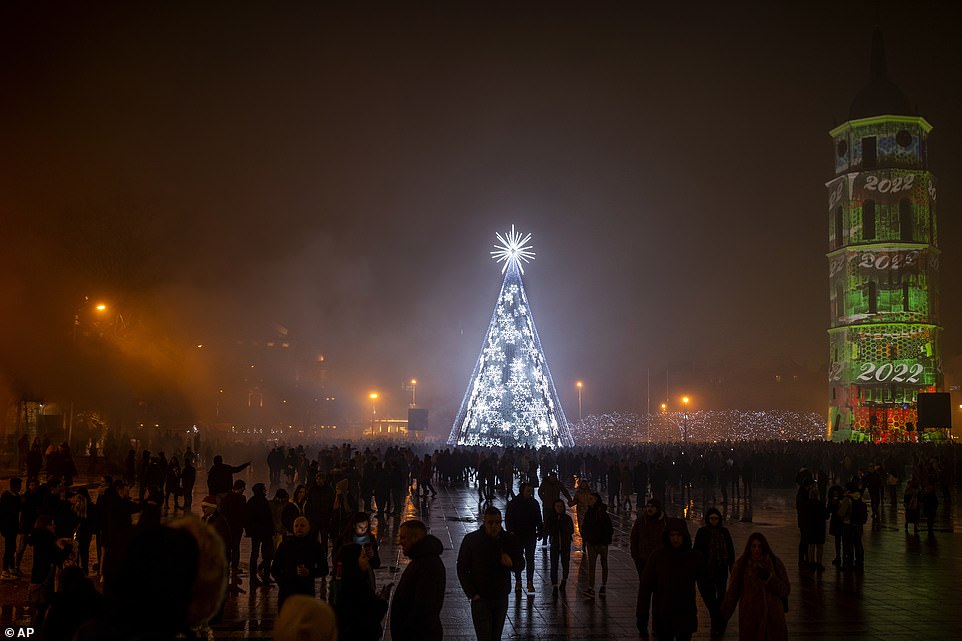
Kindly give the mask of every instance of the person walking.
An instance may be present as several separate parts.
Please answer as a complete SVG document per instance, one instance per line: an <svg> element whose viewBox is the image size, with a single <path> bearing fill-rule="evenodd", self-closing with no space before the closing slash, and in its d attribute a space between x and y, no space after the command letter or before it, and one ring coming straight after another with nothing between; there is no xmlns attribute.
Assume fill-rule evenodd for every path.
<svg viewBox="0 0 962 641"><path fill-rule="evenodd" d="M574 532L573 520L566 512L565 502L560 498L553 501L552 510L545 523L545 530L549 539L550 577L553 595L559 591L558 568L560 562L562 573L560 583L560 590L564 592L569 574L571 544Z"/></svg>
<svg viewBox="0 0 962 641"><path fill-rule="evenodd" d="M247 500L244 495L246 490L246 483L242 478L233 482L232 490L220 500L220 509L229 526L231 538L228 542L230 563L230 570L233 580L239 581L240 544L243 537L247 512L246 507ZM256 573L252 567L251 574Z"/></svg>
<svg viewBox="0 0 962 641"><path fill-rule="evenodd" d="M538 539L542 536L543 524L540 506L534 496L534 490L529 482L521 482L518 495L507 504L505 523L506 529L517 537L525 557L524 567L527 577L527 593L532 593L536 590L533 582L535 567L534 556ZM518 594L522 593L521 568L515 568L516 581L514 591Z"/></svg>
<svg viewBox="0 0 962 641"><path fill-rule="evenodd" d="M727 592L721 607L721 613L727 622L738 606L739 641L755 641L762 639L769 641L788 641L788 632L785 617L791 586L784 563L773 554L766 538L758 531L749 536L744 552L734 564Z"/></svg>
<svg viewBox="0 0 962 641"><path fill-rule="evenodd" d="M570 502L572 498L570 493L558 477L557 471L552 469L543 480L538 490L538 496L541 502L543 522L547 522L549 518L554 512L553 506L555 501L559 499L563 496ZM547 531L542 539L545 544L549 543Z"/></svg>
<svg viewBox="0 0 962 641"><path fill-rule="evenodd" d="M339 571L340 589L333 604L338 623L338 638L356 641L378 641L382 636L383 632L381 623L388 610L388 601L393 584L389 583L376 594L368 577L370 558L361 545L352 542L342 545L338 553L337 564Z"/></svg>
<svg viewBox="0 0 962 641"><path fill-rule="evenodd" d="M832 485L828 491L828 497L827 510L829 517L829 534L832 535L834 542L835 556L832 562L833 565L840 566L842 562L842 522L838 512L842 496L844 495L844 488L837 485Z"/></svg>
<svg viewBox="0 0 962 641"><path fill-rule="evenodd" d="M697 607L695 597L695 587L702 565L700 557L692 549L690 536L685 520L674 518L667 520L662 547L654 551L647 561L641 580L642 589L653 597L654 631L660 641L689 641L697 628Z"/></svg>
<svg viewBox="0 0 962 641"><path fill-rule="evenodd" d="M573 497L568 503L568 507L574 507L578 528L579 536L582 536L582 552L586 551L583 538L583 525L585 516L588 510L589 499L592 492L590 484L586 479L582 478L579 481Z"/></svg>
<svg viewBox="0 0 962 641"><path fill-rule="evenodd" d="M846 486L846 493L841 499L838 512L843 528L843 562L841 567L842 571L851 571L862 572L864 568L864 548L862 542L863 527L867 520L868 508L864 502L856 481L850 481Z"/></svg>
<svg viewBox="0 0 962 641"><path fill-rule="evenodd" d="M293 521L293 535L284 539L275 554L271 567L271 574L279 585L278 609L282 609L285 598L294 594L301 594L311 597L315 597L315 578L322 576L321 571L324 555L318 541L308 536L311 527L306 517L300 516Z"/></svg>
<svg viewBox="0 0 962 641"><path fill-rule="evenodd" d="M401 524L398 533L398 542L403 552L410 560L395 589L391 606L390 625L392 641L441 641L443 634L440 615L443 605L446 580L446 570L440 557L444 546L438 538L428 534L425 524L418 520L409 520Z"/></svg>
<svg viewBox="0 0 962 641"><path fill-rule="evenodd" d="M917 534L920 521L921 507L921 487L919 482L916 478L912 478L907 485L905 490L903 499L905 510L905 519L904 528L907 534L910 523L914 528L914 534Z"/></svg>
<svg viewBox="0 0 962 641"><path fill-rule="evenodd" d="M478 641L493 641L501 639L508 608L508 596L511 590L511 576L513 570L523 568L524 562L518 538L502 529L502 514L498 508L491 506L484 511L482 527L464 537L460 547L456 566L460 586L471 603L472 620Z"/></svg>
<svg viewBox="0 0 962 641"><path fill-rule="evenodd" d="M636 605L636 624L639 631L642 635L647 635L651 605L651 595L642 589L641 580L647 560L653 552L661 547L663 534L667 521L666 517L662 510L660 501L655 498L650 498L645 505L643 514L635 521L630 534L630 553L635 565L639 581L639 586Z"/></svg>
<svg viewBox="0 0 962 641"><path fill-rule="evenodd" d="M602 584L598 592L599 597L605 597L609 569L608 564L608 547L611 543L613 538L613 527L610 517L607 512L607 507L598 493L591 493L589 500L589 507L585 518L582 536L586 543L588 562L588 587L583 594L590 599L594 599L595 593L594 589L597 559L600 557L602 569Z"/></svg>
<svg viewBox="0 0 962 641"><path fill-rule="evenodd" d="M23 499L20 493L22 486L22 479L18 477L11 477L8 488L0 497L0 535L3 539L2 575L0 575L0 580L7 581L17 578L16 562L17 538L21 528L21 518L23 507Z"/></svg>
<svg viewBox="0 0 962 641"><path fill-rule="evenodd" d="M269 572L275 550L273 541L274 529L274 521L270 503L266 496L266 487L264 483L255 483L252 487L252 498L245 503L245 535L251 538L251 550L249 560L249 579L252 589L270 583ZM260 556L263 560L262 564L257 564Z"/></svg>
<svg viewBox="0 0 962 641"><path fill-rule="evenodd" d="M809 567L816 572L822 572L826 569L823 564L823 551L826 538L825 527L828 511L819 491L817 484L813 483L809 491L809 495L803 510L803 537L808 545L808 551L807 555Z"/></svg>
<svg viewBox="0 0 962 641"><path fill-rule="evenodd" d="M731 534L722 522L722 514L714 507L707 511L705 519L706 524L696 532L693 549L701 557L702 569L698 581L699 591L710 615L712 634L722 635L725 631L726 623L720 612L720 606L726 594L728 578L735 559L735 552Z"/></svg>
<svg viewBox="0 0 962 641"><path fill-rule="evenodd" d="M196 482L196 468L192 460L193 456L185 456L184 465L181 471L181 489L183 496L183 510L185 514L189 514L192 509L193 490Z"/></svg>

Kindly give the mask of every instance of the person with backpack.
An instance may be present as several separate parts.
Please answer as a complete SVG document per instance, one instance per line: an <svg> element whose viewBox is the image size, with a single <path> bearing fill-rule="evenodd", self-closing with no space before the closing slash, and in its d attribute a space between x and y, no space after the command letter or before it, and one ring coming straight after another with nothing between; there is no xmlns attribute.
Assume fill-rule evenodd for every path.
<svg viewBox="0 0 962 641"><path fill-rule="evenodd" d="M863 527L868 519L868 508L863 499L856 482L851 480L846 486L846 493L840 502L838 513L842 523L842 532L843 557L841 569L845 571L851 571L862 572L864 567L864 548L862 544Z"/></svg>

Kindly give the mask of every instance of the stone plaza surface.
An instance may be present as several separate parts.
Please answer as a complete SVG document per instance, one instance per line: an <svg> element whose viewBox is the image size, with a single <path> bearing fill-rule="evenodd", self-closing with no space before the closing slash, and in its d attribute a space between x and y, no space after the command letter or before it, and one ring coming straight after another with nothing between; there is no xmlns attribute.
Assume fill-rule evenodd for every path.
<svg viewBox="0 0 962 641"><path fill-rule="evenodd" d="M950 506L941 505L934 535L904 533L902 509L891 511L886 504L879 531L866 531L864 539L866 560L864 574L844 573L830 564L834 554L831 536L825 546L826 571L818 576L796 565L798 531L795 524L794 489L756 489L753 502L733 501L725 523L732 533L737 553L741 554L749 533L761 530L787 566L792 585L787 616L790 638L896 641L900 639L962 639L962 592L958 589L962 568L962 523ZM534 593L511 594L504 639L558 640L562 639L595 640L638 639L634 611L638 580L628 549L628 539L635 512L630 515L612 513L615 535L610 551L610 574L605 598L586 599L581 591L588 584L577 534L572 551L571 576L565 593L552 595L545 549L538 548ZM371 520L381 542L382 568L376 571L378 585L397 581L407 562L396 542L399 525L408 518L421 518L444 545L443 560L447 569L447 586L442 619L446 640L474 640L469 603L457 582L455 563L463 535L480 527L480 509L475 488L438 488L438 496L421 502L408 499L404 513ZM276 611L277 588L250 588L245 577L239 591L229 594L223 623L214 627L212 637L218 639L270 639ZM0 584L0 626L25 625L26 580ZM675 499L667 510L670 516L688 515L692 534L701 524L702 492L695 490L693 503ZM699 627L694 639L709 639L707 611L698 597ZM738 639L737 613L732 619L724 638ZM242 561L249 556L249 538L242 543ZM327 583L318 580L318 594L324 595ZM505 502L499 498L492 503L503 510ZM261 479L248 474L248 485ZM29 569L29 556L22 567Z"/></svg>

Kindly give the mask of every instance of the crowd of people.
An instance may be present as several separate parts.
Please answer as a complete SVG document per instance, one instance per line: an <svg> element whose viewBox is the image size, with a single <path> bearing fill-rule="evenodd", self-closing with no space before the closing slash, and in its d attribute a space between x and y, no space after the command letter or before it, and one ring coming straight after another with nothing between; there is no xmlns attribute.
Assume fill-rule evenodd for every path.
<svg viewBox="0 0 962 641"><path fill-rule="evenodd" d="M904 502L906 531L915 534L924 515L931 536L938 502L951 500L953 447L866 446L769 442L752 444L685 444L550 450L450 448L424 452L400 444L360 449L349 445L273 447L237 466L210 452L199 518L191 510L199 459L192 447L177 448L169 460L164 453L130 449L116 467L103 460L104 469L120 474L80 484L67 446L42 448L55 461L25 464L26 478L12 477L0 498L0 535L3 541L2 581L18 581L27 548L32 548L28 587L35 625L47 639L133 638L138 621L164 619L161 638L195 634L222 619L225 596L277 587L279 611L274 638L379 639L389 610L392 639L440 639L446 569L441 560L443 545L420 520L406 519L397 530L398 542L409 562L397 585L377 586L374 571L382 564L372 515L400 514L408 501L430 500L440 487L476 487L481 526L461 541L455 569L479 639L501 639L510 594L533 593L538 542L548 548L551 591L567 591L571 553L577 534L587 563L585 599L606 599L609 548L613 534L611 512L634 518L629 549L639 577L636 616L639 634L686 640L697 628L697 595L707 606L712 634L722 635L737 606L740 638L786 639L785 613L790 586L785 564L760 533L752 533L739 557L718 508L736 499L751 500L755 486L781 486L793 469L799 530L798 567L821 573L826 532L835 538L835 565L858 573L864 566L863 526L877 526L883 510ZM692 536L687 519L669 517L665 507L679 500L697 508L705 523ZM267 484L233 477L256 467ZM250 538L250 556L241 560L241 540ZM491 500L504 498L504 514Z"/></svg>

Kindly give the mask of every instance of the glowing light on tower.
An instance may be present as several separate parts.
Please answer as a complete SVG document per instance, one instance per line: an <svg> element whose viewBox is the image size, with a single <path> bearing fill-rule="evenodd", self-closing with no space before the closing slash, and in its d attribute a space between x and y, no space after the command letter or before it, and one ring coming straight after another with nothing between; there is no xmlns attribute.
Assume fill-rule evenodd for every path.
<svg viewBox="0 0 962 641"><path fill-rule="evenodd" d="M531 262L535 255L530 244L531 234L519 234L512 225L510 233L496 235L499 242L490 254L496 262L503 263L502 272L504 279L480 354L459 412L448 440L450 444L501 446L523 445L556 447L574 445L573 440L554 385L535 326L522 281L523 263Z"/></svg>

